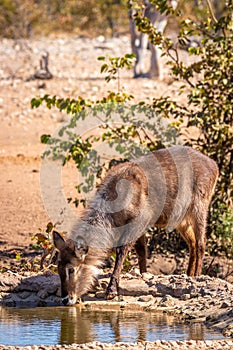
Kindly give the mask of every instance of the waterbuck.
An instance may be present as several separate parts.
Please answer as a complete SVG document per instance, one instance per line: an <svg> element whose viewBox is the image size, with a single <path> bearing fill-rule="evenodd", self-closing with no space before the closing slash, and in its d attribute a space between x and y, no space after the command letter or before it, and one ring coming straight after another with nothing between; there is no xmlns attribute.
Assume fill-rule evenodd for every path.
<svg viewBox="0 0 233 350"><path fill-rule="evenodd" d="M162 53L160 49L155 45L150 43L148 34L142 32L138 32L134 17L134 12L136 12L132 9L129 11L130 27L131 45L132 51L136 56L136 60L134 68L134 77L137 78L138 77L149 76L150 78L163 77L162 70L160 69L162 57L161 55ZM144 9L144 13L143 17L148 18L151 23L155 28L155 29L164 34L169 18L168 14L166 12L160 13L160 11L156 10L156 6L152 4L148 0L144 0L143 3ZM149 72L145 73L145 61L147 48L149 48L151 52L151 55ZM176 9L178 4L178 0L170 0L166 2L171 8Z"/></svg>
<svg viewBox="0 0 233 350"><path fill-rule="evenodd" d="M119 164L110 170L82 218L76 223L68 239L64 240L57 232L53 233L54 246L59 250L58 269L61 281L63 303L70 305L78 302L79 298L89 290L97 277L99 268L112 248L116 247L116 257L115 266L106 293L107 300L118 294L119 278L123 262L129 249L134 245L138 256L140 272L146 272L146 255L145 230L152 225L170 230L177 229L189 247L189 261L187 274L191 276L200 275L202 271L202 263L207 238L205 233L208 209L218 176L218 169L216 163L208 157L189 147L176 146L160 150L141 157L134 161Z"/></svg>

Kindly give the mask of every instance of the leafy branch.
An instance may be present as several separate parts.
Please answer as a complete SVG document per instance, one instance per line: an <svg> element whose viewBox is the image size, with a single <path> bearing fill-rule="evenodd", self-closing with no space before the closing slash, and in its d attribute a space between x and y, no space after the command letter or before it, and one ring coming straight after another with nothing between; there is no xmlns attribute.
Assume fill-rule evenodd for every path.
<svg viewBox="0 0 233 350"><path fill-rule="evenodd" d="M118 94L121 90L120 81L120 71L124 68L131 69L136 58L135 54L126 54L122 57L108 57L108 59L104 56L97 57L99 61L104 61L103 65L101 67L101 73L107 73L105 79L108 83L112 80L117 80L118 84Z"/></svg>

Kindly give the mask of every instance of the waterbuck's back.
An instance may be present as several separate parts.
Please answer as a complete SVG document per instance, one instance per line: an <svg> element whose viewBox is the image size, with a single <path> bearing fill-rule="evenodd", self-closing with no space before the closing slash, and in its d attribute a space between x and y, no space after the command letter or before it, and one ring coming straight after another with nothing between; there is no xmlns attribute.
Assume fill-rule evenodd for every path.
<svg viewBox="0 0 233 350"><path fill-rule="evenodd" d="M137 164L143 169L148 181L148 196L149 206L153 208L153 216L152 221L159 226L165 226L169 229L175 228L189 210L193 210L204 203L208 205L211 199L218 175L218 169L216 163L208 157L197 151L189 147L178 146L160 150L138 159Z"/></svg>

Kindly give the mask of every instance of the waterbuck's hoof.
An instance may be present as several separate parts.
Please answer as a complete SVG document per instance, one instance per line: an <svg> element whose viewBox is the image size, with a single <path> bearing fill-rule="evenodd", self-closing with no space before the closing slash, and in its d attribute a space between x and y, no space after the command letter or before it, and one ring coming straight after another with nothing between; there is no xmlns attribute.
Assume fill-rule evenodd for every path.
<svg viewBox="0 0 233 350"><path fill-rule="evenodd" d="M105 296L106 300L111 300L118 296L119 294L118 287L119 283L118 285L118 280L114 277L112 275L112 277L109 283L106 291L106 295Z"/></svg>
<svg viewBox="0 0 233 350"><path fill-rule="evenodd" d="M105 299L108 300L112 300L118 296L118 295L117 291L113 291L109 292L107 291L105 295Z"/></svg>
<svg viewBox="0 0 233 350"><path fill-rule="evenodd" d="M105 296L106 301L107 300L111 300L118 296L118 292L117 287L113 285L109 285L107 288Z"/></svg>

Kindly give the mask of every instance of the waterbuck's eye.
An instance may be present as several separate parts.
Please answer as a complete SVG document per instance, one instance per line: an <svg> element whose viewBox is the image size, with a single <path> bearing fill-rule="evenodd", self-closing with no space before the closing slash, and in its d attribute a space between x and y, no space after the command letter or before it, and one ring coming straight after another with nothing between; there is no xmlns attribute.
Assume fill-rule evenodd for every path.
<svg viewBox="0 0 233 350"><path fill-rule="evenodd" d="M75 270L74 269L73 267L70 267L68 270L69 275L73 274Z"/></svg>

